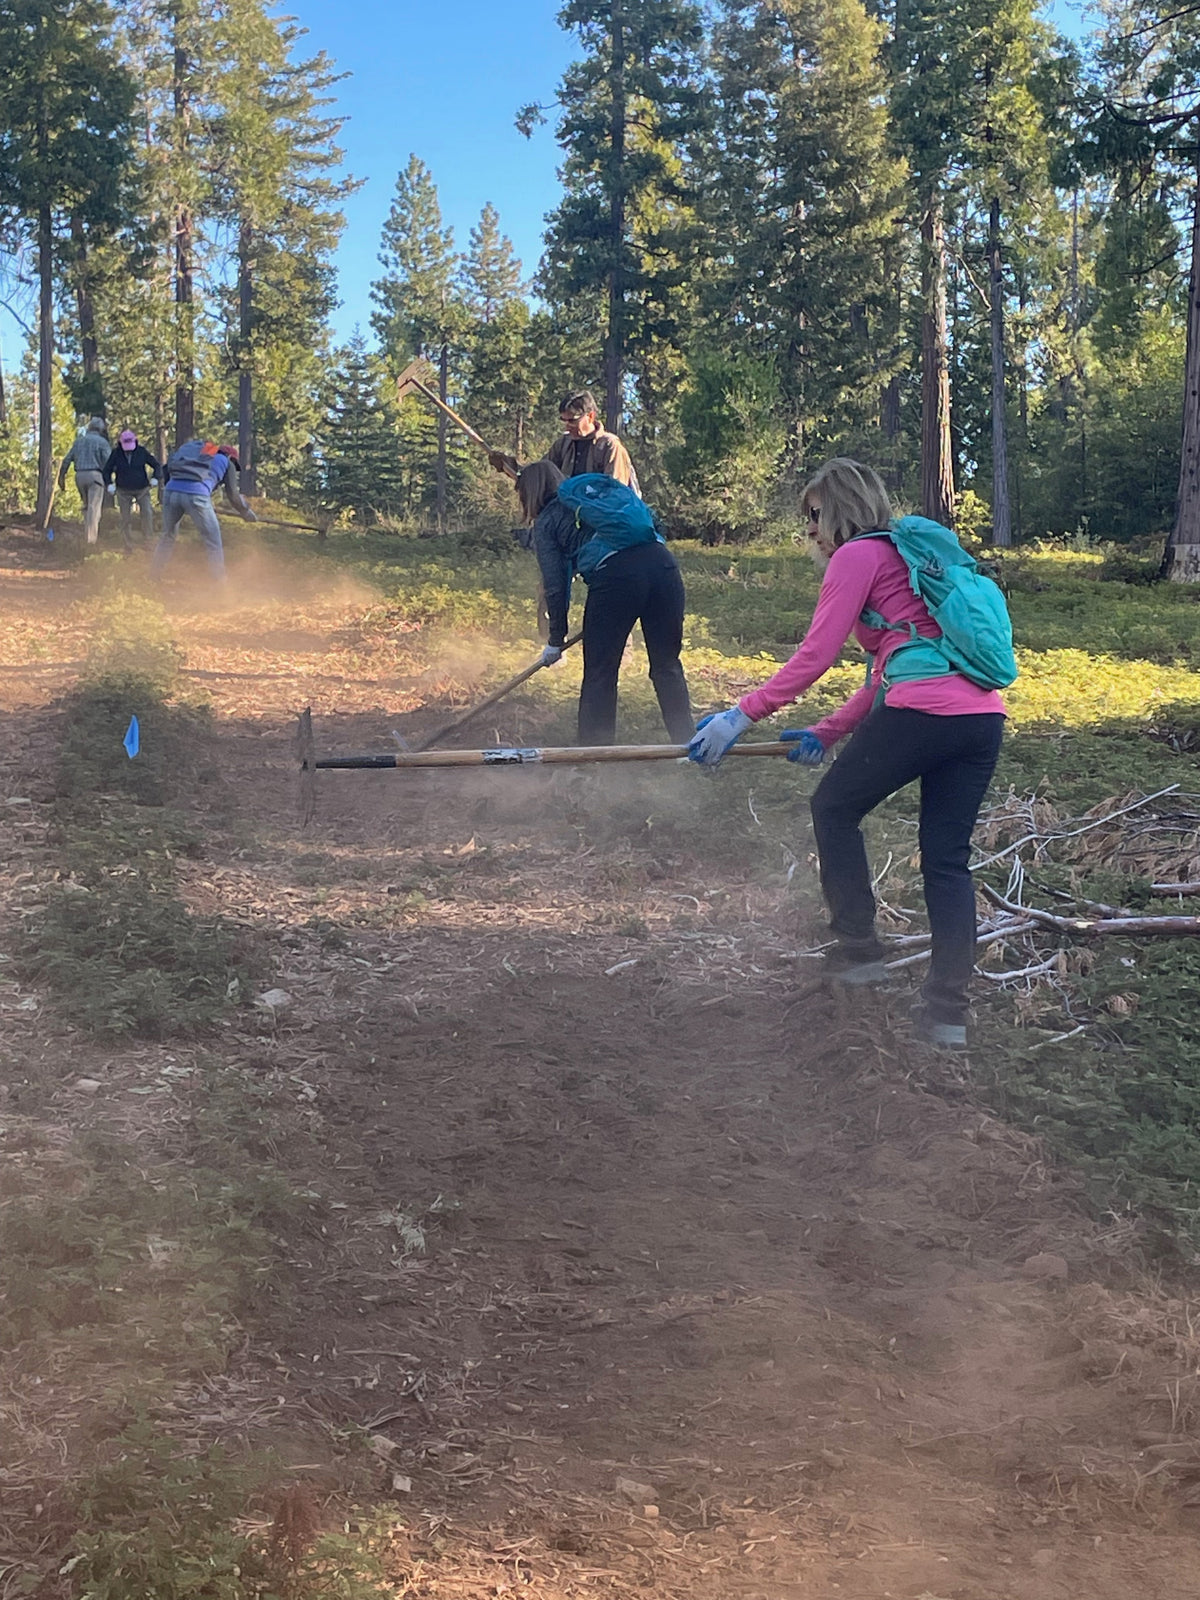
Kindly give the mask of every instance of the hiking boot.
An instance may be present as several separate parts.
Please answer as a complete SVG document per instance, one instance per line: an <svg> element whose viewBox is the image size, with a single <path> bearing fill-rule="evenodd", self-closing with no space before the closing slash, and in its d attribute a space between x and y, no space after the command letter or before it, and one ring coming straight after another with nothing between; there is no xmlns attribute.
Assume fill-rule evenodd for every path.
<svg viewBox="0 0 1200 1600"><path fill-rule="evenodd" d="M915 1006L912 1011L912 1016L914 1036L920 1041L936 1049L955 1051L964 1051L968 1049L967 1029L965 1023L954 1023L936 1020L924 1006Z"/></svg>
<svg viewBox="0 0 1200 1600"><path fill-rule="evenodd" d="M878 945L857 946L839 943L826 952L823 959L823 974L838 984L850 987L881 985L890 982L890 976L884 964L882 951Z"/></svg>

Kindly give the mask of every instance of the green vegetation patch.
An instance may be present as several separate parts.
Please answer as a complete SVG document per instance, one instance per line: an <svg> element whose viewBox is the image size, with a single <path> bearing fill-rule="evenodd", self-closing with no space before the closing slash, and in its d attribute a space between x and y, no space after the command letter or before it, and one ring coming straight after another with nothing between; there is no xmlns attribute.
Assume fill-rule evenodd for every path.
<svg viewBox="0 0 1200 1600"><path fill-rule="evenodd" d="M253 957L246 934L218 916L197 916L177 893L176 860L200 853L199 838L170 804L210 775L210 719L205 708L171 698L178 658L160 606L135 594L108 589L95 606L89 673L64 704L52 839L60 871L27 914L14 961L19 977L52 990L64 1018L97 1037L187 1037L212 1027L244 998ZM134 716L140 727L140 748L132 758L123 743Z"/></svg>

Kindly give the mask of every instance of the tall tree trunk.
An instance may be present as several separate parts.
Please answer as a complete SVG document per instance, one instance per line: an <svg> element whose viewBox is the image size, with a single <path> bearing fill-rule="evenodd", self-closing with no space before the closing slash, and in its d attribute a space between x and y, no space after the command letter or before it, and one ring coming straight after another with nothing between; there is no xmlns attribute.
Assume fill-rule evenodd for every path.
<svg viewBox="0 0 1200 1600"><path fill-rule="evenodd" d="M1008 444L1007 440L1002 256L1000 228L1001 212L999 197L992 197L989 212L990 323L991 327L992 403L993 489L992 519L993 543L1001 549L1012 546L1012 529L1009 490Z"/></svg>
<svg viewBox="0 0 1200 1600"><path fill-rule="evenodd" d="M177 311L175 410L175 443L177 448L195 434L195 385L193 251L194 244L191 213L186 206L179 206L176 215L175 299Z"/></svg>
<svg viewBox="0 0 1200 1600"><path fill-rule="evenodd" d="M1185 367L1181 461L1175 522L1164 552L1161 573L1173 581L1200 582L1200 146L1198 142L1194 157L1197 181L1194 188ZM1196 124L1193 131L1200 136L1200 124Z"/></svg>
<svg viewBox="0 0 1200 1600"><path fill-rule="evenodd" d="M254 446L255 440L253 377L252 362L254 243L252 226L243 218L239 231L239 401L238 448L241 489L245 495L252 496L258 493Z"/></svg>
<svg viewBox="0 0 1200 1600"><path fill-rule="evenodd" d="M1025 315L1028 305L1028 284L1022 267L1017 274L1017 291L1020 316L1018 350L1014 363L1017 377L1017 407L1018 435L1016 461L1012 465L1013 511L1013 531L1015 539L1022 537L1024 525L1023 518L1023 487L1024 469L1030 458L1029 436L1028 330Z"/></svg>
<svg viewBox="0 0 1200 1600"><path fill-rule="evenodd" d="M160 464L165 464L168 454L168 440L165 403L162 391L156 389L154 400L155 455Z"/></svg>
<svg viewBox="0 0 1200 1600"><path fill-rule="evenodd" d="M881 430L889 446L894 446L900 435L901 414L900 395L900 384L898 376L893 376L888 382L882 393L880 407L880 422Z"/></svg>
<svg viewBox="0 0 1200 1600"><path fill-rule="evenodd" d="M941 196L931 195L924 209L921 222L922 352L921 499L923 514L947 526L953 526L955 512L950 417L950 395L947 344L947 303L944 225Z"/></svg>
<svg viewBox="0 0 1200 1600"><path fill-rule="evenodd" d="M175 302L176 306L175 395L175 443L177 447L195 434L194 262L194 219L188 202L179 200L175 209ZM191 99L187 77L189 62L187 52L179 42L180 16L178 8L175 13L176 41L174 52L173 100L175 150L177 157L182 158L190 143Z"/></svg>
<svg viewBox="0 0 1200 1600"><path fill-rule="evenodd" d="M48 527L54 494L55 476L52 388L54 345L52 250L53 246L51 209L47 204L38 211L38 241L39 312L38 327L38 469L35 526L43 530Z"/></svg>
<svg viewBox="0 0 1200 1600"><path fill-rule="evenodd" d="M448 420L444 412L438 411L438 447L436 477L436 507L437 529L440 534L445 534L447 527L447 454ZM443 340L439 357L439 395L444 405L448 400L448 344Z"/></svg>
<svg viewBox="0 0 1200 1600"><path fill-rule="evenodd" d="M898 492L902 486L903 474L900 447L902 420L901 382L898 369L903 330L905 294L902 264L897 238L891 235L884 246L884 269L890 289L881 335L887 366L892 373L880 395L880 428L886 442L886 467L884 478L889 489Z"/></svg>
<svg viewBox="0 0 1200 1600"><path fill-rule="evenodd" d="M8 427L8 415L6 393L4 378L2 352L0 352L0 429Z"/></svg>
<svg viewBox="0 0 1200 1600"><path fill-rule="evenodd" d="M80 343L82 369L85 377L97 377L100 370L98 344L95 333L95 313L89 264L87 240L81 216L74 214L71 219L71 231L76 263L75 278L75 293Z"/></svg>
<svg viewBox="0 0 1200 1600"><path fill-rule="evenodd" d="M625 77L625 39L623 9L620 0L613 0L611 29L610 182L609 209L609 243L610 259L607 290L607 321L604 345L605 425L611 431L618 430L621 417L622 368L624 355L625 247L625 151L627 112Z"/></svg>

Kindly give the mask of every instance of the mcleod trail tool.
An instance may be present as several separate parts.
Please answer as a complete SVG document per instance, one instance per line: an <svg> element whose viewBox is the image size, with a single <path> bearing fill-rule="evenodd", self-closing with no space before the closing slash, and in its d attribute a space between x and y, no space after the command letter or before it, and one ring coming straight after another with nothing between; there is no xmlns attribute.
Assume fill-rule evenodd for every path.
<svg viewBox="0 0 1200 1600"><path fill-rule="evenodd" d="M546 663L540 658L516 675L477 704L439 727L415 744L407 747L410 753L419 753L428 750L450 733L462 727L502 699L544 667ZM571 648L581 640L583 634L577 633L566 640L563 646L564 651Z"/></svg>
<svg viewBox="0 0 1200 1600"><path fill-rule="evenodd" d="M417 357L400 375L397 381L397 398L402 400L408 393L418 392L458 427L475 443L490 455L499 454L468 424L423 381L424 376L431 373L431 368L424 358ZM503 470L514 482L517 475L507 464Z"/></svg>
<svg viewBox="0 0 1200 1600"><path fill-rule="evenodd" d="M313 766L318 770L340 770L449 767L491 767L544 764L578 764L682 759L687 756L688 745L622 745L591 747L507 747L477 750L391 752L314 759ZM735 744L726 754L737 757L786 755L795 746L781 741Z"/></svg>

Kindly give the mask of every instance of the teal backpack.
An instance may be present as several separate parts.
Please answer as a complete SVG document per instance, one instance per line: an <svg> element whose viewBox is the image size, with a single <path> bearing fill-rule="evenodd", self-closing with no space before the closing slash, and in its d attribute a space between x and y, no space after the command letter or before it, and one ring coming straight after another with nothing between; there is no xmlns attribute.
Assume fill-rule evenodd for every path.
<svg viewBox="0 0 1200 1600"><path fill-rule="evenodd" d="M662 539L653 511L633 490L607 474L587 473L567 479L558 487L557 499L574 512L577 526L591 531L592 535L581 547L575 559L576 570L588 581L605 558L618 550Z"/></svg>
<svg viewBox="0 0 1200 1600"><path fill-rule="evenodd" d="M925 517L909 516L897 520L890 529L855 537L890 539L909 567L912 591L921 597L942 634L937 640L921 637L912 623L893 624L871 609L864 610L860 619L867 627L909 631L909 639L890 653L884 669L884 685L958 673L984 689L1003 689L1015 681L1019 670L1014 653L1010 616L1001 590L960 543L952 531Z"/></svg>

